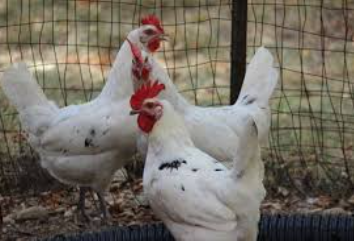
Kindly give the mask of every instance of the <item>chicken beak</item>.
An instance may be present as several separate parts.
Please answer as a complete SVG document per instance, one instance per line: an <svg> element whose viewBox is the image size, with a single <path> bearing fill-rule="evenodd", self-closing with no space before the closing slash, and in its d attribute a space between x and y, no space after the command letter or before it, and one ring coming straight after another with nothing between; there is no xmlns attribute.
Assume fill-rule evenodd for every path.
<svg viewBox="0 0 354 241"><path fill-rule="evenodd" d="M130 115L135 115L140 113L140 110L131 110L130 113Z"/></svg>
<svg viewBox="0 0 354 241"><path fill-rule="evenodd" d="M164 33L162 33L159 35L159 39L163 41L169 41L169 35Z"/></svg>

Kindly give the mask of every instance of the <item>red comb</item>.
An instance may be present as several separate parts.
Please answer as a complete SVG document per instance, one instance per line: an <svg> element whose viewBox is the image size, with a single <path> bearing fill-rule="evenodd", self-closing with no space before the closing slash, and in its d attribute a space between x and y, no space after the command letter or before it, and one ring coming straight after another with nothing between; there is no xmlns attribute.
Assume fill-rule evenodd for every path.
<svg viewBox="0 0 354 241"><path fill-rule="evenodd" d="M147 81L133 94L130 100L130 104L133 110L140 110L141 107L145 99L152 98L156 97L161 91L165 89L165 85L157 81L153 82L151 81Z"/></svg>
<svg viewBox="0 0 354 241"><path fill-rule="evenodd" d="M131 48L131 51L134 57L139 63L143 63L143 59L140 49L127 38L127 40Z"/></svg>
<svg viewBox="0 0 354 241"><path fill-rule="evenodd" d="M154 15L148 15L143 18L142 17L141 24L144 25L153 25L163 33L164 33L164 29L162 28L161 23L159 19L159 18Z"/></svg>

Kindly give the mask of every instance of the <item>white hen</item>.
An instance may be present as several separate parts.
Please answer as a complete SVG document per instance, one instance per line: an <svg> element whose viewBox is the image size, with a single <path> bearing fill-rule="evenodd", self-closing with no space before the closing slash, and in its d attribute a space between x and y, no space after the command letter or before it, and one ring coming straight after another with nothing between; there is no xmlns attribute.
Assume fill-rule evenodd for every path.
<svg viewBox="0 0 354 241"><path fill-rule="evenodd" d="M239 175L238 169L228 170L218 161L206 153L195 147L191 137L182 117L177 113L168 101L154 98L163 88L163 84L156 84L152 85L145 85L132 96L131 103L133 109L132 114L138 113L138 124L141 130L148 134L148 150L143 179L144 189L153 211L158 215L167 226L177 241L255 241L257 237L257 230L260 213L259 208L265 193L264 189L256 182L251 182L243 175ZM233 144L234 148L234 168L241 162L256 163L260 162L260 154L257 136L257 128L253 118L244 119L241 139L237 139ZM215 137L212 135L204 139L208 141Z"/></svg>
<svg viewBox="0 0 354 241"><path fill-rule="evenodd" d="M108 81L99 96L90 102L80 105L76 105L60 108L47 99L42 90L30 73L25 64L16 64L4 73L2 84L4 92L10 101L16 108L19 113L20 120L24 128L28 132L30 145L40 154L41 164L49 173L63 183L80 186L80 194L79 209L84 217L88 218L84 211L85 192L90 186L98 195L103 216L107 218L106 209L103 197L103 193L108 186L115 171L123 166L135 153L137 128L135 121L129 114L129 98L133 90L131 75L132 61L132 55L129 43L125 40L117 56L112 69L109 74ZM147 50L156 51L164 34L160 25L154 21L155 17L148 16L142 20L143 26L129 33L128 38L132 43L145 46Z"/></svg>
<svg viewBox="0 0 354 241"><path fill-rule="evenodd" d="M242 133L248 119L253 119L257 125L258 137L260 141L264 141L267 137L268 132L270 125L270 115L269 100L276 86L278 78L278 72L273 66L273 58L268 50L263 47L258 50L248 66L241 92L237 101L234 105L230 106L212 107L203 107L195 106L187 102L177 90L167 74L167 73L154 58L149 57L149 63L151 70L150 78L157 79L166 86L166 90L159 97L168 100L179 114L183 117L194 144L203 151L220 161L225 162L234 161L235 149L235 145L239 140L243 138ZM249 182L256 184L263 188L262 182L264 173L263 163L260 160L251 164L245 161L241 161L234 166L235 170L238 170L238 175L245 175ZM147 151L147 145L146 136L142 135L138 139L138 148L142 155L146 155Z"/></svg>

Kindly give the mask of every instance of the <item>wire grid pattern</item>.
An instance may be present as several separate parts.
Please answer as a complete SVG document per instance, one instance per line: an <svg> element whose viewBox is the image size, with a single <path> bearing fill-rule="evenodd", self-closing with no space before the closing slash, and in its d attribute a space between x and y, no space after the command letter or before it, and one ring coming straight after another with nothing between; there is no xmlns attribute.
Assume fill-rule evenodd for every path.
<svg viewBox="0 0 354 241"><path fill-rule="evenodd" d="M161 51L155 55L162 64L166 66L169 74L182 93L192 102L202 105L214 105L227 104L229 99L231 15L231 2L223 0L172 0L94 0L2 0L0 4L0 72L2 72L12 64L19 61L26 62L31 71L43 89L47 97L53 100L60 106L83 103L92 99L100 92L105 82L105 78L125 37L130 31L138 26L142 16L153 13L160 17L165 30L170 36L170 41L164 45ZM19 190L36 188L47 185L47 179L39 178L39 170L38 159L26 141L26 134L22 132L17 113L0 90L0 193Z"/></svg>
<svg viewBox="0 0 354 241"><path fill-rule="evenodd" d="M229 97L230 61L231 1L216 0L210 1L175 0L171 1L73 0L11 0L0 2L0 71L2 72L14 62L21 60L26 62L49 98L62 106L83 103L95 97L104 85L105 77L126 34L139 25L139 18L148 13L155 13L160 17L166 30L171 36L170 40L156 56L165 66L181 92L192 102L201 105L227 104ZM353 63L353 18L354 4L349 1L321 0L248 0L248 62L253 55L257 47L263 45L271 50L279 67L280 83L272 101L272 126L268 145L264 150L268 190L278 191L278 187L289 187L304 193L318 191L334 194L348 193L353 187L353 93L352 87ZM15 111L0 92L1 109L0 114L1 129L0 140L0 192L23 186L22 177L28 182L28 168L37 161L25 140Z"/></svg>
<svg viewBox="0 0 354 241"><path fill-rule="evenodd" d="M251 0L248 7L248 57L252 56L255 47L264 45L271 49L279 65L280 75L280 85L272 101L272 125L269 145L265 150L266 158L268 186L277 191L286 185L307 195L316 191L334 195L349 194L353 189L354 168L353 164L354 104L353 80L354 74L354 38L353 34L354 26L354 2L350 1L318 0L285 0L281 1L259 0Z"/></svg>

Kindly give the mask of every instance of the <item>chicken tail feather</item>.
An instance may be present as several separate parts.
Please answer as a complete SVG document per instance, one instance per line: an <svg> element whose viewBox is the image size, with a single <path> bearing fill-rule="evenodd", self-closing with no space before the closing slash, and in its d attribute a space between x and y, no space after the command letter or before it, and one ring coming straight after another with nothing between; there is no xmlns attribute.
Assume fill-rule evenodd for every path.
<svg viewBox="0 0 354 241"><path fill-rule="evenodd" d="M5 71L1 85L5 94L10 101L16 108L19 112L24 109L31 106L40 105L49 105L49 102L44 94L42 90L33 77L29 71L25 63L16 63L6 71Z"/></svg>
<svg viewBox="0 0 354 241"><path fill-rule="evenodd" d="M248 66L243 85L238 99L236 104L248 104L251 102L257 103L260 107L264 107L268 106L269 100L272 95L277 84L278 78L278 74L277 70L273 66L274 59L272 55L265 47L259 48Z"/></svg>
<svg viewBox="0 0 354 241"><path fill-rule="evenodd" d="M247 115L251 115L258 129L258 137L261 142L265 142L268 135L270 124L270 112L269 101L274 91L278 81L278 71L273 66L273 58L270 52L266 48L262 47L257 50L255 55L252 59L248 67L242 88L238 99L234 106L238 108L243 108L246 110L242 113L247 113Z"/></svg>
<svg viewBox="0 0 354 241"><path fill-rule="evenodd" d="M48 124L49 120L52 115L58 108L50 101L46 97L41 88L31 74L25 63L17 63L5 71L1 84L4 93L10 101L16 108L20 115L21 122L25 129L36 136L39 132L42 132Z"/></svg>

